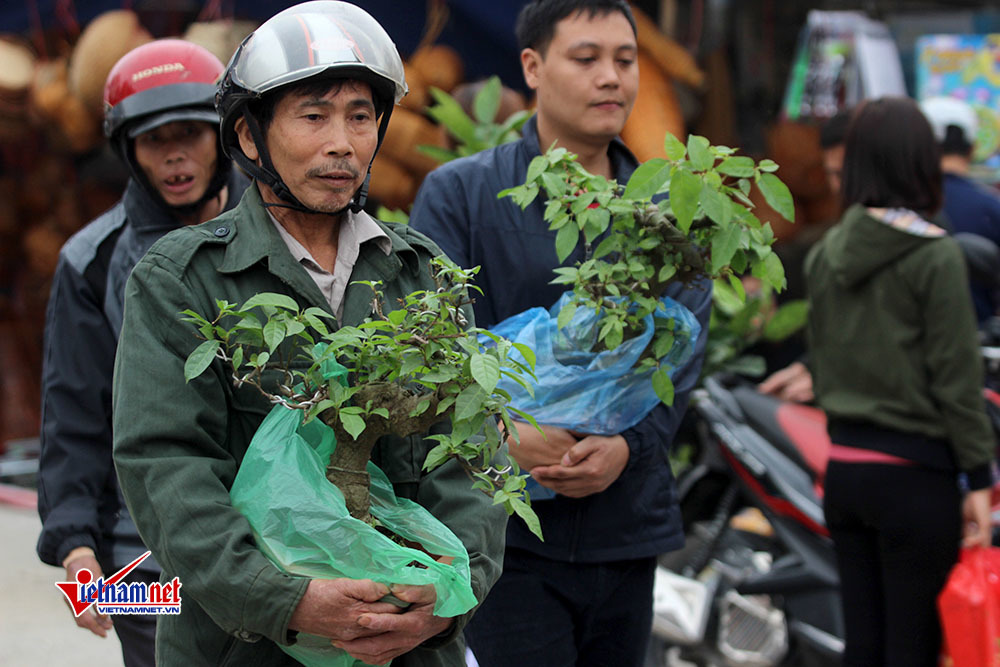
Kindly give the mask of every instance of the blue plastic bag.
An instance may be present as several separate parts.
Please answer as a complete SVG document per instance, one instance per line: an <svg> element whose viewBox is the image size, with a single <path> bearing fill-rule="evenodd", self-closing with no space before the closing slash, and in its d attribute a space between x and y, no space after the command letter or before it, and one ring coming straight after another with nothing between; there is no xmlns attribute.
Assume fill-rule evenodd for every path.
<svg viewBox="0 0 1000 667"><path fill-rule="evenodd" d="M540 423L592 434L618 434L640 422L659 402L651 381L653 370L638 372L633 369L654 335L653 318L675 319L674 345L661 362L668 367L671 378L692 355L701 326L691 311L669 297L663 297L655 314L647 316L642 334L624 342L612 351L592 352L598 338L597 314L590 308L578 308L569 324L560 331L557 326L558 313L573 295L567 291L551 309L533 308L504 320L490 329L493 333L531 348L536 356L534 398L519 384L503 376L498 386L510 393L512 406L530 414Z"/></svg>

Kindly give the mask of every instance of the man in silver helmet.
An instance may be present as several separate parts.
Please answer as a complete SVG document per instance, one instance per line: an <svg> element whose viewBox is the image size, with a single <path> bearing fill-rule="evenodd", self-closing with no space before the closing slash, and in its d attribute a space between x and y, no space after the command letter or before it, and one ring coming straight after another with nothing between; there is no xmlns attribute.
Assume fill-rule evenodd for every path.
<svg viewBox="0 0 1000 667"><path fill-rule="evenodd" d="M298 578L283 573L258 549L246 520L230 503L229 491L251 439L270 405L252 386L235 388L219 360L211 371L185 384L184 361L199 343L193 327L178 320L179 311L214 312L217 298L240 304L260 291L284 293L304 307L322 307L343 326L360 324L371 312L370 289L357 281L380 281L390 308L399 296L434 287L428 260L442 253L431 241L404 226L378 222L362 212L371 162L383 137L393 105L407 92L401 60L389 36L367 13L348 3L319 0L285 10L265 23L241 45L222 78L218 98L224 150L256 181L233 211L207 223L166 236L137 266L126 290L126 312L116 365L115 406L115 459L124 495L141 533L169 579L177 575L183 586L183 613L159 618L156 663L163 665L297 665L282 649L303 633L323 637L368 664L464 665L461 631L467 617L443 618L432 615L436 595L432 586L388 586L368 580ZM399 495L419 501L461 539L470 555L472 589L480 602L499 574L506 516L451 463L427 475L420 466L434 441L389 436L379 441L377 458ZM390 592L406 606L382 601Z"/></svg>

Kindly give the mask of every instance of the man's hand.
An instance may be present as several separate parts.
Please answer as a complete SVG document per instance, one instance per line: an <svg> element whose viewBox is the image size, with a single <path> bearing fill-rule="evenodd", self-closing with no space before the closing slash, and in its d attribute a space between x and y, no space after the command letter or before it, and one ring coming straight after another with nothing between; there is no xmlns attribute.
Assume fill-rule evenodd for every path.
<svg viewBox="0 0 1000 667"><path fill-rule="evenodd" d="M987 488L968 492L965 497L962 505L963 527L963 547L969 547L981 546L985 548L991 546L991 510L990 505L991 489Z"/></svg>
<svg viewBox="0 0 1000 667"><path fill-rule="evenodd" d="M511 435L508 439L508 445L509 453L523 470L529 471L539 466L546 466L558 464L570 448L577 444L579 438L566 429L553 426L541 426L543 433L539 433L532 425L522 422L514 421L520 440L518 444Z"/></svg>
<svg viewBox="0 0 1000 667"><path fill-rule="evenodd" d="M95 604L93 605L75 619L76 624L80 627L88 630L101 637L107 637L107 633L114 626L109 616L97 613ZM92 553L75 557L65 562L66 581L75 582L77 573L84 568L90 570L95 580L103 576L102 568ZM64 601L70 606L64 596Z"/></svg>
<svg viewBox="0 0 1000 667"><path fill-rule="evenodd" d="M758 385L758 390L763 393L773 395L783 400L799 403L811 402L814 398L811 372L802 362L794 362L785 368L775 372Z"/></svg>
<svg viewBox="0 0 1000 667"><path fill-rule="evenodd" d="M541 484L565 496L579 498L603 491L619 477L627 464L630 454L627 443L621 435L608 436L586 435L567 451L558 464L537 467L530 469L533 478Z"/></svg>
<svg viewBox="0 0 1000 667"><path fill-rule="evenodd" d="M334 640L333 645L346 651L353 657L372 665L383 664L411 650L428 639L442 633L452 625L453 619L434 616L432 613L436 599L436 591L432 585L414 586L394 585L390 591L398 598L411 605L400 613L382 613L372 612L361 615L358 622L370 635L351 640Z"/></svg>
<svg viewBox="0 0 1000 667"><path fill-rule="evenodd" d="M402 610L392 603L378 601L389 593L389 587L369 580L337 579L315 579L310 581L307 590L293 613L288 628L336 640L348 640L379 634L380 630L369 629L359 622L363 615L373 613L384 615L400 614Z"/></svg>

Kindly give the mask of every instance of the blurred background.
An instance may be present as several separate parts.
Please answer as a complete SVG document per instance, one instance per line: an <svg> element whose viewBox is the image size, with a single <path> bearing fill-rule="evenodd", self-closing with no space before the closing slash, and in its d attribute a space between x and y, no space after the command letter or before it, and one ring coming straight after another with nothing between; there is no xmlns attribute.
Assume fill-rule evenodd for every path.
<svg viewBox="0 0 1000 667"><path fill-rule="evenodd" d="M789 297L801 296L796 260L837 215L837 202L827 187L818 131L825 119L865 98L887 94L953 95L974 103L980 116L976 174L991 185L999 179L1000 11L962 0L781 1L777 0L645 0L634 4L639 22L641 93L623 138L642 160L662 153L663 132L702 134L713 143L738 147L748 156L774 159L795 198L796 224L783 221L762 203L761 218L771 221L789 271ZM292 3L264 0L5 0L0 6L0 486L30 487L37 448L42 331L49 284L61 245L72 233L116 202L127 178L124 170L106 145L101 130L103 84L110 68L127 50L155 38L180 35L210 49L226 62L244 36L264 20ZM425 174L450 155L477 149L468 137L457 136L453 106L462 106L479 126L496 129L512 114L532 106L521 75L513 25L523 0L358 0L389 30L406 62L410 93L396 113L372 174L372 206L403 218ZM504 88L491 119L475 115L475 100L485 78L497 75Z"/></svg>

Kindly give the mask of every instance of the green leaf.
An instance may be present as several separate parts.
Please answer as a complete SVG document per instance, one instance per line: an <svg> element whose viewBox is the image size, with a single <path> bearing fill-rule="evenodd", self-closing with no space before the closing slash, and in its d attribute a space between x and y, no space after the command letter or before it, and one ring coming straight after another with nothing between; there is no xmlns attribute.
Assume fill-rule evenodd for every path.
<svg viewBox="0 0 1000 667"><path fill-rule="evenodd" d="M564 262L570 255L576 247L579 241L580 230L574 225L565 225L559 229L556 237L555 246L557 257L560 263Z"/></svg>
<svg viewBox="0 0 1000 667"><path fill-rule="evenodd" d="M532 369L534 369L536 362L536 356L533 350L528 346L522 343L514 342L513 347L520 352L523 357Z"/></svg>
<svg viewBox="0 0 1000 667"><path fill-rule="evenodd" d="M488 393L478 384L468 386L458 395L455 401L455 420L459 421L471 418L484 409L484 403L488 397Z"/></svg>
<svg viewBox="0 0 1000 667"><path fill-rule="evenodd" d="M544 155L535 156L530 163L527 172L525 182L531 182L536 180L548 167L548 161ZM553 202L550 202L549 207L551 208Z"/></svg>
<svg viewBox="0 0 1000 667"><path fill-rule="evenodd" d="M566 193L569 187L564 178L550 171L546 171L541 174L542 184L550 198L556 198L561 196Z"/></svg>
<svg viewBox="0 0 1000 667"><path fill-rule="evenodd" d="M779 165L773 161L769 159L763 159L758 163L757 168L762 172L773 172L778 170Z"/></svg>
<svg viewBox="0 0 1000 667"><path fill-rule="evenodd" d="M665 137L664 144L665 151L669 159L676 162L682 160L686 154L687 150L685 144L671 133L667 133Z"/></svg>
<svg viewBox="0 0 1000 667"><path fill-rule="evenodd" d="M666 282L668 280L676 273L677 267L673 264L668 264L663 265L658 273L657 280L662 283Z"/></svg>
<svg viewBox="0 0 1000 667"><path fill-rule="evenodd" d="M666 368L662 367L653 373L652 379L652 383L654 391L663 404L669 406L673 405L674 398L674 386L672 381Z"/></svg>
<svg viewBox="0 0 1000 667"><path fill-rule="evenodd" d="M673 333L669 331L663 331L657 335L653 345L653 353L656 359L660 359L667 355L672 348L675 341L675 338Z"/></svg>
<svg viewBox="0 0 1000 667"><path fill-rule="evenodd" d="M780 342L800 330L806 323L808 316L808 302L803 299L788 302L780 307L765 325L763 335L766 340L773 342Z"/></svg>
<svg viewBox="0 0 1000 667"><path fill-rule="evenodd" d="M719 172L726 175L741 178L751 177L755 174L753 161L750 157L740 156L733 156L723 160L718 167Z"/></svg>
<svg viewBox="0 0 1000 667"><path fill-rule="evenodd" d="M244 352L242 347L236 347L232 355L232 365L234 369L240 368L242 364L244 356Z"/></svg>
<svg viewBox="0 0 1000 667"><path fill-rule="evenodd" d="M653 158L639 166L630 177L623 196L626 199L648 200L663 188L669 178L672 166L667 160L660 158Z"/></svg>
<svg viewBox="0 0 1000 667"><path fill-rule="evenodd" d="M752 377L759 377L763 376L766 370L766 362L762 357L755 355L745 355L729 361L725 364L725 368L730 372Z"/></svg>
<svg viewBox="0 0 1000 667"><path fill-rule="evenodd" d="M491 394L496 387L500 377L500 368L498 360L494 356L483 353L471 357L470 362L470 369L473 378L484 391Z"/></svg>
<svg viewBox="0 0 1000 667"><path fill-rule="evenodd" d="M424 413L428 408L431 402L427 399L425 399L420 401L416 407L410 412L409 417L416 417Z"/></svg>
<svg viewBox="0 0 1000 667"><path fill-rule="evenodd" d="M283 308L294 312L298 312L298 303L291 297L283 294L264 292L255 295L245 302L240 309L244 311L249 310L255 307L274 307Z"/></svg>
<svg viewBox="0 0 1000 667"><path fill-rule="evenodd" d="M784 270L780 260L774 252L769 250L769 253L759 262L754 265L752 272L754 276L759 278L777 291L781 291L785 286L785 279Z"/></svg>
<svg viewBox="0 0 1000 667"><path fill-rule="evenodd" d="M762 173L757 181L757 184L761 191L767 203L781 215L790 222L794 222L795 215L793 198L788 188L778 177L771 173Z"/></svg>
<svg viewBox="0 0 1000 667"><path fill-rule="evenodd" d="M221 342L217 340L208 340L200 344L188 357L184 366L184 373L185 381L189 382L200 375L209 367L221 345Z"/></svg>
<svg viewBox="0 0 1000 667"><path fill-rule="evenodd" d="M476 95L473 101L473 110L475 118L479 123L490 124L494 122L501 100L502 88L499 76L493 76L489 78Z"/></svg>
<svg viewBox="0 0 1000 667"><path fill-rule="evenodd" d="M689 157L692 167L695 171L705 171L711 168L714 163L714 157L710 150L710 143L706 138L696 135L690 135L688 138L687 148Z"/></svg>
<svg viewBox="0 0 1000 667"><path fill-rule="evenodd" d="M442 442L430 450L427 455L423 464L423 470L428 471L436 468L443 464L449 458L450 452L449 444Z"/></svg>
<svg viewBox="0 0 1000 667"><path fill-rule="evenodd" d="M702 186L701 197L701 203L706 215L721 227L725 227L732 221L733 215L733 211L732 200L727 196L714 189L707 182Z"/></svg>
<svg viewBox="0 0 1000 667"><path fill-rule="evenodd" d="M366 427L364 419L358 415L350 414L345 414L343 410L339 414L340 421L345 431L347 431L355 440L363 432Z"/></svg>
<svg viewBox="0 0 1000 667"><path fill-rule="evenodd" d="M446 92L433 86L428 90L437 104L428 107L426 111L432 118L445 127L450 134L464 144L474 143L476 139L476 124L466 113L458 102Z"/></svg>
<svg viewBox="0 0 1000 667"><path fill-rule="evenodd" d="M429 157L442 164L461 157L456 151L451 150L434 145L429 145L421 144L416 147L417 151ZM388 217L380 213L376 217L380 220L391 222L400 222L400 220L389 220Z"/></svg>
<svg viewBox="0 0 1000 667"><path fill-rule="evenodd" d="M265 324L263 332L264 340L270 352L274 352L277 347L282 343L285 337L286 329L285 323L281 320L272 318Z"/></svg>
<svg viewBox="0 0 1000 667"><path fill-rule="evenodd" d="M715 307L722 311L726 316L733 316L744 308L744 300L736 290L728 284L722 281L717 279L714 283L712 296Z"/></svg>
<svg viewBox="0 0 1000 667"><path fill-rule="evenodd" d="M721 269L729 264L733 256L739 247L742 236L742 230L740 226L735 224L731 224L718 231L712 239L711 248L711 265L713 274L718 274Z"/></svg>
<svg viewBox="0 0 1000 667"><path fill-rule="evenodd" d="M377 408L372 410L370 414L380 416L387 420L388 420L390 416L389 411L385 408Z"/></svg>
<svg viewBox="0 0 1000 667"><path fill-rule="evenodd" d="M564 329L570 322L575 314L578 306L574 302L570 301L561 308L557 318L557 329Z"/></svg>
<svg viewBox="0 0 1000 667"><path fill-rule="evenodd" d="M697 212L702 185L702 180L689 171L682 169L676 169L671 177L670 190L670 204L678 223L678 227L682 232L687 233Z"/></svg>
<svg viewBox="0 0 1000 667"><path fill-rule="evenodd" d="M539 520L536 514L529 505L517 498L511 498L509 501L510 506L517 515L523 520L530 531L537 536L540 540L544 540Z"/></svg>
<svg viewBox="0 0 1000 667"><path fill-rule="evenodd" d="M728 277L729 283L733 290L735 291L741 302L745 302L746 298L746 293L742 281L736 274L730 274Z"/></svg>

